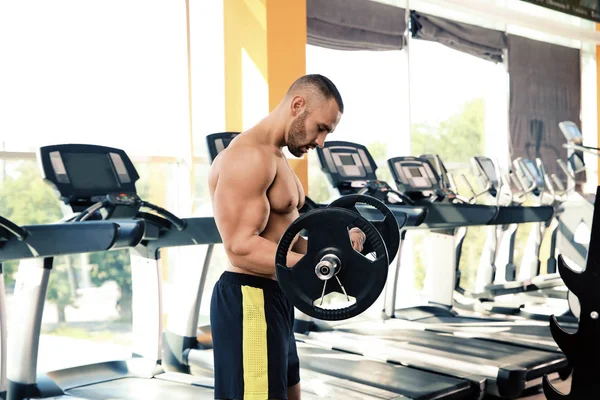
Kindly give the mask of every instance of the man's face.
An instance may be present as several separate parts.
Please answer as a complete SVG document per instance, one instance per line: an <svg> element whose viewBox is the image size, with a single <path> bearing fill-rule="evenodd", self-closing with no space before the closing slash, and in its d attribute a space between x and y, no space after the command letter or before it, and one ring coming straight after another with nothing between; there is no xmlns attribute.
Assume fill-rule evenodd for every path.
<svg viewBox="0 0 600 400"><path fill-rule="evenodd" d="M341 118L341 114L335 101L332 97L331 99L315 99L311 104L310 111L306 110L297 115L291 124L287 142L287 146L290 153L296 157L301 157L310 150L318 146L322 148L327 134L334 131Z"/></svg>

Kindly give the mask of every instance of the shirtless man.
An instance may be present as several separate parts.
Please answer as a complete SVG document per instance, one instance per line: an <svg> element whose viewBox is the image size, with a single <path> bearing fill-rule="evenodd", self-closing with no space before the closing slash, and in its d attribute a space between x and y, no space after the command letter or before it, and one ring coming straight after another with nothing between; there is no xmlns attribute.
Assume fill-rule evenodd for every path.
<svg viewBox="0 0 600 400"><path fill-rule="evenodd" d="M306 75L294 82L281 102L269 115L252 128L240 134L214 159L209 176L209 183L214 215L230 264L214 287L211 303L210 317L214 350L215 398L252 400L285 399L293 400L300 399L299 363L293 331L294 309L277 285L275 271L275 255L278 242L290 223L298 217L305 198L301 183L288 163L282 149L285 145L293 156L300 157L317 146L323 147L326 136L335 130L343 113L343 102L335 85L326 77L319 75ZM288 254L287 263L292 268L306 252L307 240L297 237ZM354 227L349 233L354 249L361 251L366 236Z"/></svg>

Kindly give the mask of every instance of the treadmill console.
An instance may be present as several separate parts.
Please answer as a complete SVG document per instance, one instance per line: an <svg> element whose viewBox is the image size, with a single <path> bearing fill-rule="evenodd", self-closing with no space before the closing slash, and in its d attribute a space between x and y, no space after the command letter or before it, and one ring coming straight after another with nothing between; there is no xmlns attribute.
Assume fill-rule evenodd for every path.
<svg viewBox="0 0 600 400"><path fill-rule="evenodd" d="M473 171L483 187L488 187L491 194L495 196L497 191L499 187L499 180L497 175L495 166L493 162L490 158L481 156L477 156L472 158Z"/></svg>
<svg viewBox="0 0 600 400"><path fill-rule="evenodd" d="M351 142L337 141L327 141L323 148L317 148L317 153L322 170L326 175L333 186L339 191L340 195L356 194L366 187L369 182L374 182L378 181L376 174L377 166L374 160L365 146Z"/></svg>
<svg viewBox="0 0 600 400"><path fill-rule="evenodd" d="M211 164L220 152L226 148L227 148L230 143L240 132L221 132L207 135L206 138L209 156L209 161Z"/></svg>
<svg viewBox="0 0 600 400"><path fill-rule="evenodd" d="M133 198L137 198L135 184L139 176L127 154L122 150L103 146L76 144L66 144L41 147L38 156L43 179L54 187L62 201L73 208L73 211L81 211L97 202L106 200L109 193L118 203L131 202Z"/></svg>
<svg viewBox="0 0 600 400"><path fill-rule="evenodd" d="M539 170L533 160L522 158L517 158L514 162L517 175L525 189L533 192L537 196L545 189L545 182L543 172Z"/></svg>
<svg viewBox="0 0 600 400"><path fill-rule="evenodd" d="M573 122L569 121L564 121L558 124L561 131L565 137L568 142L572 143L581 144L583 140L583 137L581 132L577 125Z"/></svg>
<svg viewBox="0 0 600 400"><path fill-rule="evenodd" d="M568 143L582 146L583 142L583 136L578 126L574 122L568 121L564 121L559 123L559 127L564 136ZM570 165L572 169L575 174L585 171L585 163L582 150L575 150L571 149L568 160Z"/></svg>
<svg viewBox="0 0 600 400"><path fill-rule="evenodd" d="M574 152L569 156L568 160L571 167L575 174L585 171L586 168L585 163L582 152Z"/></svg>
<svg viewBox="0 0 600 400"><path fill-rule="evenodd" d="M409 156L404 157L396 157L388 160L388 164L399 190L414 200L418 199L427 198L438 194L442 188L439 178L431 164L426 159Z"/></svg>
<svg viewBox="0 0 600 400"><path fill-rule="evenodd" d="M445 189L453 189L448 175L448 172L439 155L435 154L423 154L419 158L427 160L431 165L434 169L438 176L440 180L441 187Z"/></svg>

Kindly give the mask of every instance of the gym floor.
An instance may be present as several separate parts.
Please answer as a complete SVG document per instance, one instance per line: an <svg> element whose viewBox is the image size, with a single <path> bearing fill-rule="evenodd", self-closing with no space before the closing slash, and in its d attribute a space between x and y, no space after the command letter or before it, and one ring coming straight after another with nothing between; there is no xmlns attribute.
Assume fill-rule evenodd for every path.
<svg viewBox="0 0 600 400"><path fill-rule="evenodd" d="M525 396L520 399L527 400L546 400L544 393L543 395L543 390L540 386L539 390L536 390L536 393L532 393ZM553 382L555 388L563 393L568 393L570 389L570 378L563 382Z"/></svg>

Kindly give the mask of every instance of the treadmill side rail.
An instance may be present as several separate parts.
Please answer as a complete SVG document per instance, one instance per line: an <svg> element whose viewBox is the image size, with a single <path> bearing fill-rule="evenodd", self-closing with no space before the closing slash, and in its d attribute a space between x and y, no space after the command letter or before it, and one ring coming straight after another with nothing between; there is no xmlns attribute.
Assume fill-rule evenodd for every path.
<svg viewBox="0 0 600 400"><path fill-rule="evenodd" d="M114 250L134 246L142 240L145 228L144 221L135 220L131 221L89 221L70 223L24 226L28 233L26 241L19 241L13 238L6 242L0 253L0 262L11 260L20 260L37 257L51 257L70 254L78 254Z"/></svg>

